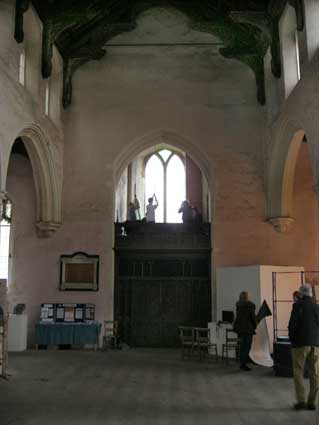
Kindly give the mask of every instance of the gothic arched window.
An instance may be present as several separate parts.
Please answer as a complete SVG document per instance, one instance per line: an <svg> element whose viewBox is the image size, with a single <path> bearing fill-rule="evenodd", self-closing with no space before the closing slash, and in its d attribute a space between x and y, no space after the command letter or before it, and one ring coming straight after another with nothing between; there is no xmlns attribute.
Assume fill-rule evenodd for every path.
<svg viewBox="0 0 319 425"><path fill-rule="evenodd" d="M178 210L183 200L186 200L186 178L185 167L182 155L176 152L167 149L163 149L150 155L146 158L145 173L145 193L146 205L148 199L155 193L159 203L159 206L156 211L156 222L163 222L176 223L181 222L181 214L178 214Z"/></svg>

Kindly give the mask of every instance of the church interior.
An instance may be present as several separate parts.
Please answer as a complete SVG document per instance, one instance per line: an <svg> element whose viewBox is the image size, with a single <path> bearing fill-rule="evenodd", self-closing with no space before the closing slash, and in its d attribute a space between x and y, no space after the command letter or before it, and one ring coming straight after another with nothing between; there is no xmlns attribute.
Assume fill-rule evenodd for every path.
<svg viewBox="0 0 319 425"><path fill-rule="evenodd" d="M319 1L311 0L0 0L0 377L0 422L4 425L33 425L170 424L284 424L300 422L311 425L318 422L317 412L292 412L293 384L287 367L287 331L293 291L306 281L312 285L319 303L319 228L318 224L319 166ZM231 327L235 304L241 291L248 291L258 311L264 300L270 310L256 336L251 358L255 364L250 374L241 374L236 364L236 352L224 361L225 339ZM186 330L193 329L191 355L196 345L199 357L180 358ZM202 330L209 336L202 354L198 341ZM216 350L214 361L209 361L211 344Z"/></svg>

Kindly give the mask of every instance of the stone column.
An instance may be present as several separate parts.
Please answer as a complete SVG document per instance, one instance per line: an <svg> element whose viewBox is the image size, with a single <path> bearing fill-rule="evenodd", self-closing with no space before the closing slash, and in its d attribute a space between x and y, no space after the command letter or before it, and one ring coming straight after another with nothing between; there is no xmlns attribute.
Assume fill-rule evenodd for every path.
<svg viewBox="0 0 319 425"><path fill-rule="evenodd" d="M202 211L202 178L201 171L191 158L188 156L186 156L186 165L185 169L186 173L186 197L195 208L196 206L201 213Z"/></svg>

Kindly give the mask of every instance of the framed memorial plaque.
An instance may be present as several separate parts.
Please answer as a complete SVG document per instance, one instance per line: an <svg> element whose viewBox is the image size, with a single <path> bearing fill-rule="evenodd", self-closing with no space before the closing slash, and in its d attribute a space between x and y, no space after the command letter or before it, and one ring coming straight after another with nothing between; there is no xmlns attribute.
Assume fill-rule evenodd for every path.
<svg viewBox="0 0 319 425"><path fill-rule="evenodd" d="M82 252L78 252L71 255L62 255L60 258L60 290L89 291L98 291L99 263L99 255L89 255Z"/></svg>

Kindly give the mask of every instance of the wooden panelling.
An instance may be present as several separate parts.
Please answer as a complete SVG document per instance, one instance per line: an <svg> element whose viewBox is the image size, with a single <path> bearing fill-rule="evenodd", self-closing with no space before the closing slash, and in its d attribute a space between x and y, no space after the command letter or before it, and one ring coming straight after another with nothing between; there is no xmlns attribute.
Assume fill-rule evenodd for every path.
<svg viewBox="0 0 319 425"><path fill-rule="evenodd" d="M115 317L120 323L119 329L122 340L132 346L171 347L178 345L178 325L206 326L210 319L211 305L210 270L210 245L207 241L203 244L200 237L201 227L170 224L152 224L150 233L149 224L136 223L136 231L139 237L134 237L134 224L130 223L130 238L126 240L124 246L120 237L120 244L115 246ZM168 235L163 235L163 231L168 230ZM210 225L205 225L207 232ZM117 230L123 226L116 225ZM162 247L165 240L166 248ZM180 227L176 233L176 226Z"/></svg>

